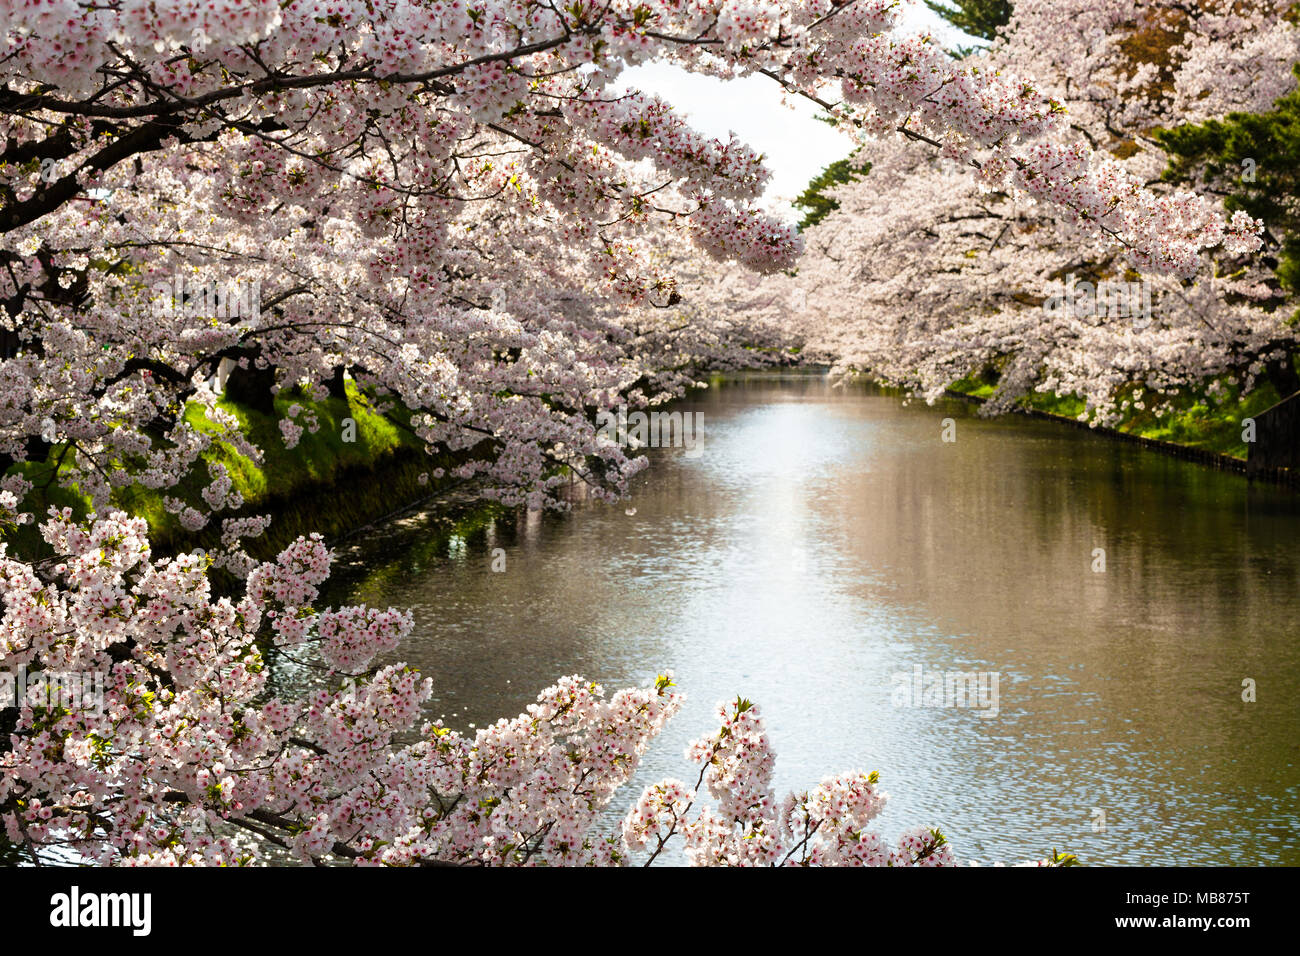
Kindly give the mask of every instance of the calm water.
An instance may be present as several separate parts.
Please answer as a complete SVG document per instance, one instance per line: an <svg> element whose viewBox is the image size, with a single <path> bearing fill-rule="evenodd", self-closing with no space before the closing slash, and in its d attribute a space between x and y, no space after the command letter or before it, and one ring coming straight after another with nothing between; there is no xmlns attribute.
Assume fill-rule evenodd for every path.
<svg viewBox="0 0 1300 956"><path fill-rule="evenodd" d="M929 408L859 389L832 390L819 375L741 378L680 407L704 413L702 453L659 450L625 505L581 503L568 515L528 514L437 546L424 516L390 526L344 548L333 599L413 608L417 631L401 655L435 679L432 713L461 728L519 712L553 676L577 672L612 689L672 668L689 702L648 754L637 784L667 776L695 779L681 755L687 742L710 728L714 703L742 694L761 704L776 751L779 794L848 768L877 769L892 799L880 826L890 836L918 822L942 827L962 859L1014 862L1068 847L1087 863L1300 864L1300 706L1300 496L1049 422L979 419L962 403ZM922 671L997 673L998 715L972 707L898 707L895 677ZM506 572L490 571L494 547L507 551ZM940 441L944 417L956 419L956 442ZM1245 678L1256 681L1257 702L1241 700ZM1096 548L1105 549L1105 572L1093 571Z"/></svg>

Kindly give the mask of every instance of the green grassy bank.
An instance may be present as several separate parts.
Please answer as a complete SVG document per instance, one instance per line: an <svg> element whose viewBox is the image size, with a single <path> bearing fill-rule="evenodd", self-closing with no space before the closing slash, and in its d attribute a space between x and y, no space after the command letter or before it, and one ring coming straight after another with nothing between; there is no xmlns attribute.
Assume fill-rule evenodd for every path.
<svg viewBox="0 0 1300 956"><path fill-rule="evenodd" d="M1226 459L1225 464L1247 461L1248 446L1243 440L1243 420L1252 418L1279 401L1279 395L1271 384L1263 382L1244 395L1239 386L1223 383L1216 395L1204 388L1184 391L1175 396L1155 395L1148 390L1145 405L1168 405L1166 412L1159 416L1149 407L1140 409L1133 406L1139 389L1135 386L1127 390L1130 404L1117 426L1097 430L1118 435L1177 447L1202 454ZM1079 424L1086 404L1078 397L1036 392L1024 397L1018 404L1023 410ZM982 376L967 378L953 384L949 390L955 395L982 401L991 396L996 389L996 374L991 372Z"/></svg>
<svg viewBox="0 0 1300 956"><path fill-rule="evenodd" d="M276 417L224 399L218 405L238 419L242 431L263 453L257 462L224 442L216 441L202 459L224 465L244 502L238 510L221 512L219 516L273 515L268 533L246 546L255 557L271 557L300 534L318 530L329 541L401 508L438 493L452 483L451 479L419 481L420 476L440 467L449 470L458 463L449 455L430 457L404 424L405 414L382 415L348 380L347 397L312 401L301 395L285 393L275 398ZM137 484L114 491L113 506L149 520L153 547L158 554L216 546L220 537L218 520L198 532L190 532L164 506L164 495L200 502L199 492L210 482L207 468L199 465L174 488L156 491ZM57 445L46 461L21 463L12 467L36 485L27 509L42 516L50 506L71 507L80 518L91 511L90 499L77 489L60 488L55 479L63 448ZM278 424L294 403L315 414L320 426L315 433L304 431L296 448L286 448ZM8 531L4 537L25 554L40 553L44 547L34 526L29 525ZM218 430L194 404L184 412L197 429L213 434Z"/></svg>

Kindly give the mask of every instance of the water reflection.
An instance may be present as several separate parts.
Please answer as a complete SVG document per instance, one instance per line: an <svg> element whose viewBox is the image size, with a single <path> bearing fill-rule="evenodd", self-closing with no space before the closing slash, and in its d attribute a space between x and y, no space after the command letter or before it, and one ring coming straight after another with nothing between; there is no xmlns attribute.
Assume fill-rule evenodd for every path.
<svg viewBox="0 0 1300 956"><path fill-rule="evenodd" d="M1015 861L1066 846L1090 863L1300 863L1296 833L1300 713L1291 699L1300 681L1299 499L1293 494L1046 421L979 419L963 404L926 409L863 389L833 390L817 375L742 377L684 406L704 414L703 452L689 459L680 448L659 450L626 505L580 504L570 516L522 514L438 549L421 519L375 532L350 550L333 599L412 607L419 624L401 655L435 678L434 714L462 726L518 712L553 675L577 672L612 687L673 668L690 702L647 758L638 781L689 774L680 756L688 740L709 728L714 703L741 693L761 703L778 751L777 790L806 786L828 773L857 767L880 770L893 800L881 823L890 834L916 822L942 825L962 858ZM973 709L894 706L892 676L920 664L928 671L999 674L998 717L982 720ZM944 417L956 419L956 442L940 441ZM1242 703L1242 680L1257 682L1257 702ZM491 572L493 548L505 550L506 571ZM1105 551L1105 573L1092 570L1098 548Z"/></svg>

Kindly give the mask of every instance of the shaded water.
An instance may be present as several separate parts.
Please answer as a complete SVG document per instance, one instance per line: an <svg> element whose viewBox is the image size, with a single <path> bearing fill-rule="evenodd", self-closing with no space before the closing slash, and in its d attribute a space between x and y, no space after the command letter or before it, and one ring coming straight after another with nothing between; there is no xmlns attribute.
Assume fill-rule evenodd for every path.
<svg viewBox="0 0 1300 956"><path fill-rule="evenodd" d="M666 776L695 780L681 754L687 742L711 728L714 703L741 694L760 703L776 750L778 795L844 769L878 769L892 800L879 823L888 836L917 823L941 825L961 859L1014 862L1068 847L1087 863L1300 864L1300 707L1300 495L1049 422L1024 419L981 420L963 403L927 408L861 389L830 389L820 375L790 374L743 377L679 407L703 412L703 451L659 450L625 505L580 504L568 515L525 514L437 548L422 517L391 525L344 549L332 599L413 608L417 632L399 656L435 678L432 714L459 728L518 713L555 675L577 672L612 689L672 669L689 702L647 756L636 786ZM998 708L898 706L895 677L919 666L926 672L997 673ZM955 418L956 442L940 441L943 418ZM506 572L490 571L495 546L506 549ZM1242 702L1245 678L1256 681L1257 702ZM1105 572L1093 571L1097 547L1105 550Z"/></svg>

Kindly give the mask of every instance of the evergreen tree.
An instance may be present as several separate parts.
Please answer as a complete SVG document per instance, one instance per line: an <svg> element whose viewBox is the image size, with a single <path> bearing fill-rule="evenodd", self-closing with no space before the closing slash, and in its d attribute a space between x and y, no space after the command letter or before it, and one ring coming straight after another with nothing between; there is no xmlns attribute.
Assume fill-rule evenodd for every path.
<svg viewBox="0 0 1300 956"><path fill-rule="evenodd" d="M1294 293L1300 290L1300 88L1278 100L1268 113L1230 113L1225 119L1186 125L1156 133L1157 139L1172 158L1163 178L1179 183L1197 178L1197 173L1211 190L1224 192L1226 209L1243 210L1264 221L1280 249L1274 268L1281 286Z"/></svg>
<svg viewBox="0 0 1300 956"><path fill-rule="evenodd" d="M1295 309L1295 293L1300 292L1300 88L1277 100L1272 110L1264 113L1231 113L1223 119L1157 131L1154 135L1171 158L1163 178L1183 184L1200 178L1202 191L1220 192L1229 211L1243 210L1266 223L1266 238L1278 253L1263 260L1274 272L1280 288L1292 294L1284 300L1284 308ZM1295 372L1293 360L1270 363L1268 373L1282 395L1300 390L1300 376ZM1289 322L1300 320L1300 309ZM1294 68L1300 78L1300 64Z"/></svg>
<svg viewBox="0 0 1300 956"><path fill-rule="evenodd" d="M831 163L812 179L804 191L795 201L795 206L805 211L805 215L799 225L799 230L804 230L818 223L833 211L839 207L839 203L825 195L824 191L834 186L854 181L869 173L870 163L865 161L855 164L852 156Z"/></svg>
<svg viewBox="0 0 1300 956"><path fill-rule="evenodd" d="M927 6L945 20L968 35L990 41L994 39L998 30L1009 22L1013 5L1007 0L926 0Z"/></svg>

